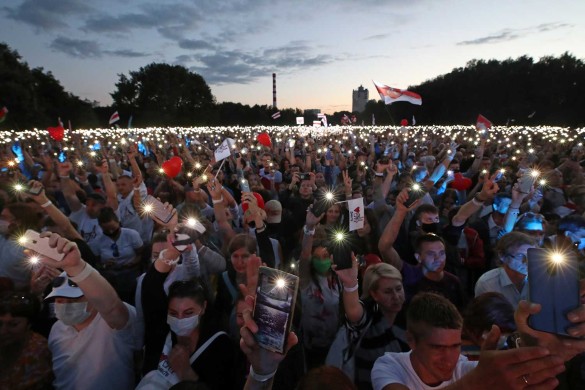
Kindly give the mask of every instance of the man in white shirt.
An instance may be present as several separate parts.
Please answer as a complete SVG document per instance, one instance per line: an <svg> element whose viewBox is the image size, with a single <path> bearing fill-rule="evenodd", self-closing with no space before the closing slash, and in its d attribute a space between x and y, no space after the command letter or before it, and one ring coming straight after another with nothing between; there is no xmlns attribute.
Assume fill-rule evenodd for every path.
<svg viewBox="0 0 585 390"><path fill-rule="evenodd" d="M563 362L575 355L554 356L561 350L560 343L554 336L547 335L547 348L539 347L526 347L503 351L487 350L494 349L501 333L495 325L488 335L478 362L471 362L460 355L462 319L455 306L445 298L432 293L420 293L411 301L407 316L407 338L412 350L406 353L387 353L377 359L372 370L372 383L374 390L475 389L523 389L529 386L536 386L536 388L553 389L558 383L554 377L564 370ZM536 311L524 304L522 313L516 316L518 328L538 338L539 343L544 344L539 336L540 332L535 332L527 327L525 319ZM582 306L579 310L581 320L585 319ZM579 348L584 349L582 343Z"/></svg>
<svg viewBox="0 0 585 390"><path fill-rule="evenodd" d="M42 256L41 261L47 266L64 269L63 273L53 281L53 290L46 298L55 298L55 310L58 320L51 330L48 342L53 357L54 387L58 389L85 389L108 390L133 388L134 383L133 362L134 323L136 315L134 307L122 302L114 290L104 278L88 264L83 261L76 245L54 233L42 233L49 238L49 245L65 255L62 261L58 262Z"/></svg>

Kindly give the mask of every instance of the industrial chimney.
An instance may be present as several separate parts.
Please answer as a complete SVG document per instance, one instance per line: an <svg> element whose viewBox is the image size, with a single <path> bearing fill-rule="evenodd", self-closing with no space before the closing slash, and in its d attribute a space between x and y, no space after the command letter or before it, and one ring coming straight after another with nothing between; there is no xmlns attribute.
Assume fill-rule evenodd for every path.
<svg viewBox="0 0 585 390"><path fill-rule="evenodd" d="M276 109L277 107L276 89L276 73L274 73L272 74L273 84L273 108Z"/></svg>

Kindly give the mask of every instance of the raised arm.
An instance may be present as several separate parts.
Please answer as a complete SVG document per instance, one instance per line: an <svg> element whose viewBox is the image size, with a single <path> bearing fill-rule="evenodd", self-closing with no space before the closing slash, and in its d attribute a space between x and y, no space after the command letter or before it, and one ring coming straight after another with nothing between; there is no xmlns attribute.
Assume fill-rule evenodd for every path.
<svg viewBox="0 0 585 390"><path fill-rule="evenodd" d="M99 312L102 317L112 329L123 329L127 324L129 320L129 313L127 308L118 296L116 292L110 284L101 275L82 259L76 244L66 239L55 233L46 232L41 234L41 237L49 237L49 245L65 255L62 261L57 261L41 256L41 261L45 264L52 267L63 269L67 274L79 287L83 292L85 297L92 306Z"/></svg>
<svg viewBox="0 0 585 390"><path fill-rule="evenodd" d="M68 161L63 163L58 163L58 174L60 179L61 187L63 194L68 205L72 212L78 211L82 208L82 204L76 194L76 190L75 185L70 178L71 165Z"/></svg>
<svg viewBox="0 0 585 390"><path fill-rule="evenodd" d="M397 238L398 234L408 212L418 207L420 200L415 201L408 209L404 204L408 198L408 189L404 188L399 194L396 200L396 209L394 214L389 222L386 226L380 238L378 248L384 261L392 265L401 271L404 263L394 248L393 245Z"/></svg>
<svg viewBox="0 0 585 390"><path fill-rule="evenodd" d="M480 193L473 198L462 206L461 207L458 212L453 218L451 222L453 226L460 226L464 224L471 215L478 211L485 201L493 197L497 193L499 189L498 185L491 180L485 180L484 184Z"/></svg>

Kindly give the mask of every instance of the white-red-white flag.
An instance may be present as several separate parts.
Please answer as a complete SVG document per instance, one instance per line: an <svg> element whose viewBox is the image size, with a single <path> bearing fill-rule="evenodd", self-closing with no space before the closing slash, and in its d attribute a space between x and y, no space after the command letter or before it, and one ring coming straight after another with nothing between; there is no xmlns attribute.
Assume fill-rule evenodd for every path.
<svg viewBox="0 0 585 390"><path fill-rule="evenodd" d="M327 118L325 114L320 113L316 115L321 121L323 124L323 126L328 127Z"/></svg>
<svg viewBox="0 0 585 390"><path fill-rule="evenodd" d="M272 119L276 119L280 118L281 114L279 110L278 112L277 112L273 114L272 115Z"/></svg>
<svg viewBox="0 0 585 390"><path fill-rule="evenodd" d="M361 198L348 200L349 220L349 231L352 231L363 228L364 224L364 217L365 213L364 206L363 197Z"/></svg>
<svg viewBox="0 0 585 390"><path fill-rule="evenodd" d="M492 123L486 118L483 115L479 114L476 121L476 128L480 131L485 131L492 128Z"/></svg>
<svg viewBox="0 0 585 390"><path fill-rule="evenodd" d="M420 95L416 93L407 90L403 90L396 88L390 87L390 86L373 81L374 84L381 98L385 103L387 105L397 102L403 101L408 102L415 105L422 105L422 99Z"/></svg>
<svg viewBox="0 0 585 390"><path fill-rule="evenodd" d="M111 116L109 120L109 125L111 125L120 120L120 118L118 113L116 110Z"/></svg>
<svg viewBox="0 0 585 390"><path fill-rule="evenodd" d="M304 117L296 117L296 124L299 125L304 125Z"/></svg>

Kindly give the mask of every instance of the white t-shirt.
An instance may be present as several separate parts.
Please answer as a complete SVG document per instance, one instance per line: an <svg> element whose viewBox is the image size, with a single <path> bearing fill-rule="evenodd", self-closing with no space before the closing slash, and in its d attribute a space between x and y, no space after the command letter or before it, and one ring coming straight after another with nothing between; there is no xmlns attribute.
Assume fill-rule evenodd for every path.
<svg viewBox="0 0 585 390"><path fill-rule="evenodd" d="M477 365L477 362L468 361L466 357L461 355L454 371L451 379L442 383L438 386L432 387L427 385L420 380L413 367L410 358L411 352L402 353L388 352L376 360L371 373L373 390L381 390L386 386L390 384L401 384L412 390L432 390L442 388L454 383L463 377Z"/></svg>
<svg viewBox="0 0 585 390"><path fill-rule="evenodd" d="M134 307L124 303L128 310L129 318L127 325L121 330L112 329L98 313L89 326L78 332L74 327L66 325L62 321L57 321L52 328L49 336L48 343L53 359L53 370L55 377L53 384L56 389L113 390L124 390L134 388L134 363L133 358L134 326L136 318L136 313Z"/></svg>
<svg viewBox="0 0 585 390"><path fill-rule="evenodd" d="M105 235L102 235L98 241L98 255L102 263L104 263L113 260L117 266L132 264L135 260L136 254L135 250L143 246L143 243L138 232L134 230L125 228L121 228L120 235L116 241ZM114 254L118 254L118 256L114 256Z"/></svg>
<svg viewBox="0 0 585 390"><path fill-rule="evenodd" d="M97 218L92 218L87 214L85 204L80 209L74 212L69 215L70 220L74 222L78 225L78 231L89 246L95 255L99 255L99 246L97 242L99 238L103 236L103 233Z"/></svg>
<svg viewBox="0 0 585 390"><path fill-rule="evenodd" d="M148 237L148 239L143 239L143 241L149 241L152 233L153 224L150 218L141 219L140 215L133 205L134 189L124 198L118 193L118 214L120 218L120 221L123 227L137 231L142 237ZM147 189L143 181L139 186L140 199L144 200L147 195Z"/></svg>

